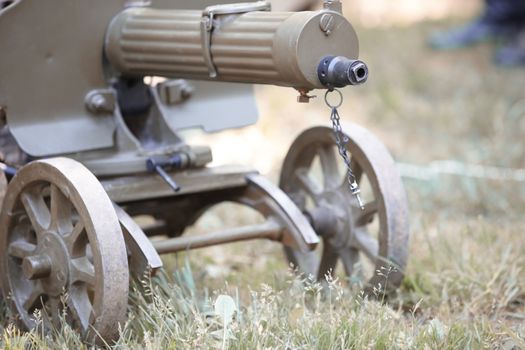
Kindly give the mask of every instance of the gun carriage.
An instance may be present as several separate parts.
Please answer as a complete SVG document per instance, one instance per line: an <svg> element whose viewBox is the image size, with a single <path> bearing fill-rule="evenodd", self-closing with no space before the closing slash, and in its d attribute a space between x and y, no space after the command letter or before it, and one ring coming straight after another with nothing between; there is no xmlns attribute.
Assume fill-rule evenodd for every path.
<svg viewBox="0 0 525 350"><path fill-rule="evenodd" d="M360 257L369 260L375 267L365 281L372 284L387 282L379 269L396 267L387 280L392 288L400 284L407 257L408 229L405 193L393 161L387 150L373 135L355 124L346 127L352 170L358 182L369 181L371 192L362 209L353 197L337 165L336 139L330 127L316 127L303 132L293 143L283 164L279 187L250 168L239 166L211 167L211 148L186 144L179 131L196 126L210 132L254 124L257 113L250 84L271 84L298 89L300 101L308 101L308 91L362 84L369 74L366 65L358 59L358 39L352 26L342 15L340 1L326 0L321 11L273 12L265 1L211 6L202 1L146 2L117 0L21 0L4 2L0 14L0 108L4 162L0 180L1 209L0 220L0 279L4 297L24 328L35 327L34 310L41 310L52 324L66 308L67 320L89 339L96 335L109 341L118 337L118 322L125 322L130 278L140 278L148 269L153 272L163 266L159 255L244 240L267 239L283 244L286 258L303 271L321 279L341 262L348 276L353 276ZM194 223L209 207L228 200L256 209L267 219L264 223L190 237L183 236L186 227ZM146 214L156 219L155 226L140 227L132 218ZM322 184L314 181L310 172L316 158L321 163ZM144 78L152 76L168 78L156 85L146 84ZM378 228L376 238L367 230L374 225Z"/></svg>

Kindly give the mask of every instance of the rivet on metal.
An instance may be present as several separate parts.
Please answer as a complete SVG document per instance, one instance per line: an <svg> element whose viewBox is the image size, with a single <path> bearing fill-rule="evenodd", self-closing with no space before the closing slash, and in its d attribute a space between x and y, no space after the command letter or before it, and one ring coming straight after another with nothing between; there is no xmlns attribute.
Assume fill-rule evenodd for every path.
<svg viewBox="0 0 525 350"><path fill-rule="evenodd" d="M96 110L101 110L106 102L104 97L101 95L94 95L91 100L91 106Z"/></svg>

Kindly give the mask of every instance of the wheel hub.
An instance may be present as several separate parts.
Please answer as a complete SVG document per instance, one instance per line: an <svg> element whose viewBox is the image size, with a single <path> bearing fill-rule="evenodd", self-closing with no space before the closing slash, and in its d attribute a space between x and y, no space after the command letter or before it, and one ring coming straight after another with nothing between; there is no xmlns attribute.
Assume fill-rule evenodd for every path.
<svg viewBox="0 0 525 350"><path fill-rule="evenodd" d="M35 254L24 258L22 264L22 270L25 277L31 280L41 280L44 291L51 296L59 296L63 291L67 285L69 272L69 257L66 246L60 235L56 233L47 231L39 242Z"/></svg>
<svg viewBox="0 0 525 350"><path fill-rule="evenodd" d="M352 229L354 225L352 199L346 194L336 190L330 190L322 193L318 206L308 212L308 216L312 219L312 225L318 234L329 241L333 247L340 248L347 246L351 238Z"/></svg>
<svg viewBox="0 0 525 350"><path fill-rule="evenodd" d="M30 256L23 259L22 268L24 274L28 279L33 280L39 279L47 277L51 274L52 264L51 258L46 254L40 255Z"/></svg>

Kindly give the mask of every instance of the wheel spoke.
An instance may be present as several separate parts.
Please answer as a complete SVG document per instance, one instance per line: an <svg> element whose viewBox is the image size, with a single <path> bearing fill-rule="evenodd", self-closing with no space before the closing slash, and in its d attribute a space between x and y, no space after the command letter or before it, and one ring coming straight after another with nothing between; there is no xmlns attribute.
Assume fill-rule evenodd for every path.
<svg viewBox="0 0 525 350"><path fill-rule="evenodd" d="M356 226L365 226L370 223L373 219L374 215L377 214L378 210L378 202L374 200L374 201L368 203L364 205L364 209L362 210L359 208L356 212L358 213L358 217L356 219Z"/></svg>
<svg viewBox="0 0 525 350"><path fill-rule="evenodd" d="M321 145L317 150L320 160L323 173L324 185L324 190L336 188L339 184L341 180L337 164L337 160L336 156L335 149L332 145Z"/></svg>
<svg viewBox="0 0 525 350"><path fill-rule="evenodd" d="M345 270L346 275L350 278L351 277L355 274L354 268L359 261L359 252L357 249L350 247L346 247L339 250L338 253Z"/></svg>
<svg viewBox="0 0 525 350"><path fill-rule="evenodd" d="M93 264L85 257L73 259L70 264L70 273L71 283L82 282L89 285L94 286L95 284L95 270Z"/></svg>
<svg viewBox="0 0 525 350"><path fill-rule="evenodd" d="M295 174L298 181L298 184L302 190L303 190L315 200L313 201L317 201L317 199L322 192L322 190L313 180L308 174L308 170L304 168L300 168L296 170Z"/></svg>
<svg viewBox="0 0 525 350"><path fill-rule="evenodd" d="M60 311L61 307L60 306L61 302L59 297L53 297L52 299L51 297L47 303L49 306L50 315L54 322L58 321L58 320L60 316Z"/></svg>
<svg viewBox="0 0 525 350"><path fill-rule="evenodd" d="M368 234L368 231L363 227L356 229L353 234L352 245L353 247L358 249L366 255L371 261L375 263L377 259L379 252L379 246L378 241Z"/></svg>
<svg viewBox="0 0 525 350"><path fill-rule="evenodd" d="M40 282L36 282L31 290L29 294L25 299L22 304L24 309L28 312L30 312L30 311L40 299L44 292L41 286Z"/></svg>
<svg viewBox="0 0 525 350"><path fill-rule="evenodd" d="M24 191L21 195L21 201L35 231L38 235L50 227L51 219L50 212L44 200L42 195L34 189Z"/></svg>
<svg viewBox="0 0 525 350"><path fill-rule="evenodd" d="M335 272L336 264L337 266L338 255L336 250L325 240L323 243L323 250L321 259L317 275L317 280L321 281L326 279L326 275L330 273L333 276Z"/></svg>
<svg viewBox="0 0 525 350"><path fill-rule="evenodd" d="M68 234L63 238L67 246L69 252L73 257L77 257L83 255L83 249L88 242L85 230L83 223L80 221L75 225L70 234Z"/></svg>
<svg viewBox="0 0 525 350"><path fill-rule="evenodd" d="M59 327L60 323L61 309L62 309L61 305L61 301L59 297L53 297L48 300L47 304L49 311L48 317L49 319L55 327Z"/></svg>
<svg viewBox="0 0 525 350"><path fill-rule="evenodd" d="M13 257L22 259L32 254L33 254L37 247L35 245L28 242L22 241L15 241L9 245L8 252L9 255Z"/></svg>
<svg viewBox="0 0 525 350"><path fill-rule="evenodd" d="M51 224L51 228L55 230L61 234L65 234L71 232L73 228L71 217L72 211L70 202L62 192L56 185L51 185L50 194L50 202Z"/></svg>
<svg viewBox="0 0 525 350"><path fill-rule="evenodd" d="M93 313L93 309L85 288L75 288L75 290L72 290L67 300L67 305L70 312L71 317L77 321L83 332L87 331L89 327L91 318Z"/></svg>

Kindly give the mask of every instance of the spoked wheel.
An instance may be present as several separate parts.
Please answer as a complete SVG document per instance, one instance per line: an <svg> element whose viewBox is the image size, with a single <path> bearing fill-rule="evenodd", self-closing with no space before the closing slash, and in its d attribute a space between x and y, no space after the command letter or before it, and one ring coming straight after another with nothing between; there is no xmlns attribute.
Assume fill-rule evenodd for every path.
<svg viewBox="0 0 525 350"><path fill-rule="evenodd" d="M125 321L128 300L129 276L126 249L119 223L111 202L98 180L81 163L65 158L56 158L31 163L22 168L9 183L0 218L0 249L3 253L0 262L0 270L3 294L9 301L11 308L18 316L19 323L28 330L38 326L35 314L40 314L44 328L59 327L61 318L79 331L90 341L110 341L118 338L118 323Z"/></svg>
<svg viewBox="0 0 525 350"><path fill-rule="evenodd" d="M402 280L407 258L408 237L409 239L406 195L398 172L391 156L382 143L365 129L354 124L349 124L344 126L348 138L347 149L351 157L351 167L360 185L365 206L363 211L350 191L343 167L342 161L339 157L332 129L325 127L315 127L305 131L295 140L285 159L280 180L280 186L290 197L309 219L316 232L323 240L317 252L303 253L285 247L288 259L301 270L322 281L328 273L336 274L336 265L340 262L350 282L358 283L367 289L381 285L381 289L398 287Z"/></svg>

